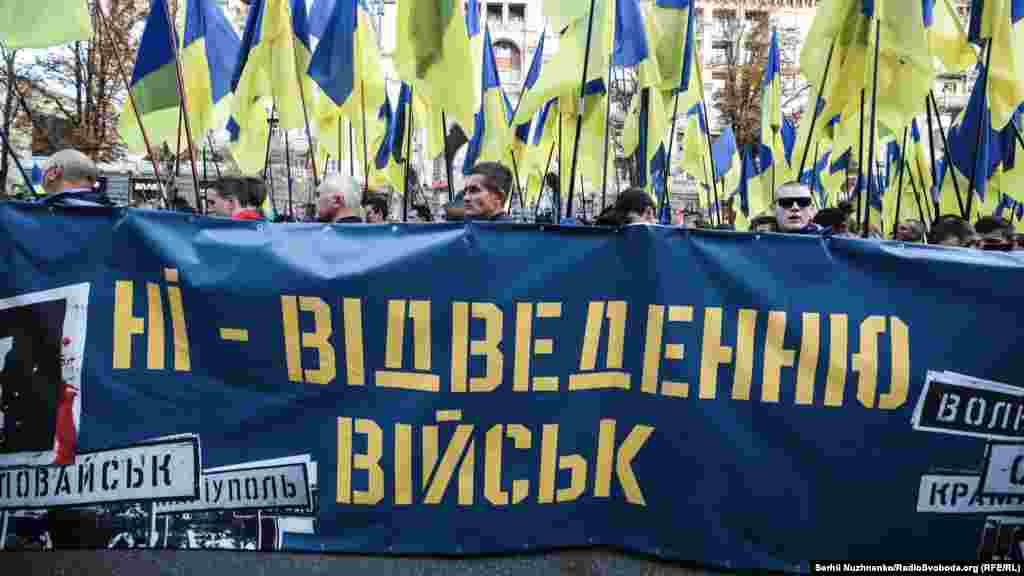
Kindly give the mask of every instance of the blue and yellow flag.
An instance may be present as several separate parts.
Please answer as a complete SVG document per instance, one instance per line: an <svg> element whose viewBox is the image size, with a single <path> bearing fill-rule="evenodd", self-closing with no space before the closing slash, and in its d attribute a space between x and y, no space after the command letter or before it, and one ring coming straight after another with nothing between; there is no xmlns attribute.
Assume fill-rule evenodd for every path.
<svg viewBox="0 0 1024 576"><path fill-rule="evenodd" d="M533 89L523 95L514 119L516 125L529 121L540 108L553 98L575 95L578 100L585 61L587 62L586 81L591 82L606 77L614 40L614 20L612 16L613 0L596 0L592 32L588 43L588 17L568 19L568 26L560 35L558 51L545 65ZM583 15L589 14L589 3L579 2L583 6ZM558 30L558 22L552 19L552 25ZM589 59L586 55L586 46L590 47ZM576 14L575 10L564 8L572 14ZM578 4L562 2L558 4ZM545 8L547 14L548 3Z"/></svg>
<svg viewBox="0 0 1024 576"><path fill-rule="evenodd" d="M119 121L119 132L130 150L137 152L146 151L145 142L139 126L140 117L152 146L159 148L165 142L173 148L177 146L178 122L180 107L175 56L176 46L172 45L171 39L176 38L164 0L152 0L150 11L143 30L131 79L130 90L137 110L133 110L130 102L126 101Z"/></svg>
<svg viewBox="0 0 1024 576"><path fill-rule="evenodd" d="M416 0L399 2L397 9L397 34L400 39L396 47L394 61L400 77L438 111L444 110L450 122L457 123L466 129L473 126L477 106L475 90L469 88L478 80L474 77L473 67L466 64L472 61L469 35L462 9L462 2L455 0Z"/></svg>
<svg viewBox="0 0 1024 576"><path fill-rule="evenodd" d="M512 108L502 88L493 51L489 28L484 33L482 73L482 105L475 118L475 128L464 160L463 173L468 175L476 162L491 161L504 162L507 149L512 142L512 131L510 127Z"/></svg>
<svg viewBox="0 0 1024 576"><path fill-rule="evenodd" d="M970 14L969 41L981 45L987 40L991 58L988 68L989 79L988 96L992 126L996 130L1001 130L1010 122L1018 108L1024 100L1024 0L972 0Z"/></svg>
<svg viewBox="0 0 1024 576"><path fill-rule="evenodd" d="M222 127L228 117L231 91L231 76L241 43L226 17L213 0L187 0L184 17L183 49L181 53L182 74L192 138L197 142L202 140L208 131ZM131 83L131 89L150 143L155 147L166 144L177 147L179 107L176 74L170 27L163 0L154 0L141 40ZM130 104L125 102L119 124L119 131L129 149L136 152L145 151L145 144L137 118Z"/></svg>
<svg viewBox="0 0 1024 576"><path fill-rule="evenodd" d="M231 118L228 123L231 151L242 172L250 175L263 169L268 136L267 111L272 108L276 110L278 125L283 129L304 128L308 111L314 107L317 98L313 83L307 73L312 58L305 0L261 0L250 7L239 55L232 81L232 90L235 95Z"/></svg>

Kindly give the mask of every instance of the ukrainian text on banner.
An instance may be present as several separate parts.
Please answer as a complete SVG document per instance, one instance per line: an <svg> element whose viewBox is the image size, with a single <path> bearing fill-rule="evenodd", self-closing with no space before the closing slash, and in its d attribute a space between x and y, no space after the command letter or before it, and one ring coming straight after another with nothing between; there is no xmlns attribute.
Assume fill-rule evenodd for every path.
<svg viewBox="0 0 1024 576"><path fill-rule="evenodd" d="M613 230L486 225L337 226L220 221L172 213L81 208L62 212L28 205L0 205L0 372L6 405L0 496L6 547L91 545L413 553L478 554L603 545L718 566L808 571L810 558L968 560L1009 555L1024 499L1024 460L1016 442L1024 432L1024 399L1016 384L1024 364L1014 349L1024 338L1018 294L1024 271L1020 256L844 239L704 232L642 226ZM55 520L71 515L118 519L79 536L62 532ZM165 439L192 438L168 452Z"/></svg>

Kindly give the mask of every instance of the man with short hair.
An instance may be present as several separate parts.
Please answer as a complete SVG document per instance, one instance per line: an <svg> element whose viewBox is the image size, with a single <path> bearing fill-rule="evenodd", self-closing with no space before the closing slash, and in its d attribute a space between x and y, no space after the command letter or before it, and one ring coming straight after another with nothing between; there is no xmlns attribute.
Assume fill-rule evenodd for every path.
<svg viewBox="0 0 1024 576"><path fill-rule="evenodd" d="M333 173L326 176L318 189L319 196L317 210L317 221L327 223L364 223L361 214L361 207L362 185L352 177L337 173Z"/></svg>
<svg viewBox="0 0 1024 576"><path fill-rule="evenodd" d="M492 221L510 221L504 211L506 200L509 196L513 181L512 173L502 164L495 162L482 162L474 165L465 181L464 190L464 207L466 220Z"/></svg>
<svg viewBox="0 0 1024 576"><path fill-rule="evenodd" d="M266 197L266 188L263 181L254 177L225 176L221 178L209 189L206 200L208 207L208 214L215 216L240 220L265 220L260 207Z"/></svg>
<svg viewBox="0 0 1024 576"><path fill-rule="evenodd" d="M978 239L977 235L972 225L960 216L952 215L942 215L933 224L929 236L929 244L962 247L976 247Z"/></svg>
<svg viewBox="0 0 1024 576"><path fill-rule="evenodd" d="M825 208L817 212L812 221L830 232L833 236L848 237L855 236L850 230L847 212L843 209L838 207Z"/></svg>
<svg viewBox="0 0 1024 576"><path fill-rule="evenodd" d="M103 192L97 191L95 187L99 176L98 168L92 160L80 151L72 149L64 149L54 154L45 162L42 185L47 195L42 201L47 204L65 206L112 206L113 202Z"/></svg>
<svg viewBox="0 0 1024 576"><path fill-rule="evenodd" d="M816 234L822 231L822 227L812 222L816 212L813 201L811 190L807 185L799 182L789 182L778 188L776 192L775 211L776 221L780 232L800 234Z"/></svg>
<svg viewBox="0 0 1024 576"><path fill-rule="evenodd" d="M362 206L366 215L366 223L373 224L384 223L388 223L388 203L386 198L380 195L368 195L363 201Z"/></svg>
<svg viewBox="0 0 1024 576"><path fill-rule="evenodd" d="M755 233L774 232L778 231L776 220L774 216L766 214L762 214L751 220L750 227L750 231Z"/></svg>
<svg viewBox="0 0 1024 576"><path fill-rule="evenodd" d="M979 219L975 225L975 229L980 238L980 248L984 250L1007 251L1011 251L1015 249L1015 243L1013 226L1003 218L995 216L987 216Z"/></svg>
<svg viewBox="0 0 1024 576"><path fill-rule="evenodd" d="M924 225L922 222L915 220L905 220L897 224L896 230L894 236L895 240L907 242L923 242L925 234Z"/></svg>

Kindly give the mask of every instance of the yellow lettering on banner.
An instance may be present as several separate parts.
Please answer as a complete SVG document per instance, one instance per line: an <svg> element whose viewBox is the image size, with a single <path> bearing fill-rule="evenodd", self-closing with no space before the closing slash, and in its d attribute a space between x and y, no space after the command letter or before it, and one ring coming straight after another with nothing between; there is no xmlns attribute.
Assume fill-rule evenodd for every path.
<svg viewBox="0 0 1024 576"><path fill-rule="evenodd" d="M388 305L388 315L385 354L385 367L391 369L401 369L403 365L404 331L406 322L406 300L389 300Z"/></svg>
<svg viewBox="0 0 1024 576"><path fill-rule="evenodd" d="M469 303L463 302L454 302L452 308L452 334L451 357L451 389L453 393L462 393L467 392L468 370L469 324Z"/></svg>
<svg viewBox="0 0 1024 576"><path fill-rule="evenodd" d="M647 333L644 351L644 364L641 388L645 393L654 394L658 393L660 365L662 358L670 360L683 360L685 355L685 348L683 344L673 343L664 345L664 355L662 356L664 321L664 306L658 305L651 305L648 310ZM676 382L667 380L660 383L660 390L662 395L670 397L687 397L689 392L689 385L685 382ZM670 322L692 322L693 310L692 306L669 306L668 314Z"/></svg>
<svg viewBox="0 0 1024 576"><path fill-rule="evenodd" d="M113 369L130 369L132 362L132 336L145 334L145 322L144 318L134 316L132 312L134 300L134 286L132 281L115 281L113 364Z"/></svg>
<svg viewBox="0 0 1024 576"><path fill-rule="evenodd" d="M829 363L824 402L825 406L838 407L843 406L848 367L848 318L846 314L830 314L830 346Z"/></svg>
<svg viewBox="0 0 1024 576"><path fill-rule="evenodd" d="M286 357L289 379L294 382L305 382L326 385L333 381L337 373L335 351L330 339L333 331L330 307L320 297L308 297L282 296L282 319L285 339ZM301 348L310 348L318 350L318 367L303 370ZM300 332L298 311L313 312L315 330L312 332Z"/></svg>
<svg viewBox="0 0 1024 576"><path fill-rule="evenodd" d="M749 400L752 384L756 326L758 311L751 309L743 309L739 310L736 350L736 359L734 373L734 381L731 396L733 400Z"/></svg>
<svg viewBox="0 0 1024 576"><path fill-rule="evenodd" d="M346 355L346 369L349 386L365 386L365 374L363 330L361 299L355 298L343 298L345 351Z"/></svg>
<svg viewBox="0 0 1024 576"><path fill-rule="evenodd" d="M431 369L431 331L430 302L423 300L389 300L388 305L388 316L385 353L385 367L390 370L379 370L375 372L376 385L380 387L419 391L440 392L440 376L426 372ZM403 351L405 340L405 326L407 315L413 322L413 361L414 369L422 372L400 371L403 367Z"/></svg>
<svg viewBox="0 0 1024 576"><path fill-rule="evenodd" d="M506 434L504 425L498 424L491 427L486 434L485 475L485 498L492 504L496 506L509 505L509 494L502 489L502 456L504 439ZM531 447L531 433L525 426L518 424L509 424L507 428L507 437L513 440L516 449L526 450ZM512 481L512 504L519 504L527 497L529 488L529 481L525 479L517 479Z"/></svg>
<svg viewBox="0 0 1024 576"><path fill-rule="evenodd" d="M395 424L395 505L412 505L412 426L407 424Z"/></svg>
<svg viewBox="0 0 1024 576"><path fill-rule="evenodd" d="M353 423L351 418L339 417L337 427L338 454L337 469L337 502L342 504L375 505L383 501L384 477L380 462L383 450L383 433L379 425L369 419L355 419L355 432L367 436L367 450L365 454L353 454ZM368 489L364 491L352 489L352 470L365 470L368 475L367 481Z"/></svg>
<svg viewBox="0 0 1024 576"><path fill-rule="evenodd" d="M559 388L559 376L541 376L531 377L531 358L533 354L540 355L549 355L554 353L554 340L550 338L541 338L533 339L533 327L534 305L530 303L518 303L516 310L516 334L513 390L517 392L525 392L531 390L531 383L533 391L557 392ZM544 302L536 304L536 318L540 319L551 318L560 318L562 313L562 304L557 302Z"/></svg>
<svg viewBox="0 0 1024 576"><path fill-rule="evenodd" d="M180 287L171 285L168 289L168 301L171 313L174 350L175 371L187 372L191 370L189 341L181 291ZM179 277L177 269L165 269L165 277L168 283L177 283Z"/></svg>
<svg viewBox="0 0 1024 576"><path fill-rule="evenodd" d="M910 366L909 351L909 327L899 318L891 315L890 320L891 359L891 376L890 391L880 396L878 407L885 410L893 410L902 406L907 399L909 391Z"/></svg>
<svg viewBox="0 0 1024 576"><path fill-rule="evenodd" d="M820 346L820 314L814 313L803 313L802 321L801 349L797 367L797 375L795 403L799 405L813 405L814 389Z"/></svg>
<svg viewBox="0 0 1024 576"><path fill-rule="evenodd" d="M558 456L558 424L548 424L543 426L541 452L540 472L539 503L565 502L577 500L585 490L587 474L587 462L582 456L575 454L568 456ZM568 487L556 489L557 470L570 470L570 482Z"/></svg>
<svg viewBox="0 0 1024 576"><path fill-rule="evenodd" d="M474 426L461 424L456 427L452 438L438 462L439 448L439 426L423 426L422 465L423 485L425 492L424 504L439 504L448 488L457 466L459 470L457 503L462 506L473 505L474 495L475 442L472 438Z"/></svg>
<svg viewBox="0 0 1024 576"><path fill-rule="evenodd" d="M794 367L796 354L794 350L784 348L784 339L787 320L785 312L777 311L771 311L768 316L764 360L762 391L761 402L779 402L781 371L783 367Z"/></svg>
<svg viewBox="0 0 1024 576"><path fill-rule="evenodd" d="M704 330L700 373L699 394L699 399L714 399L717 394L717 383L719 366L732 362L733 352L732 347L723 346L721 342L722 332L722 323L723 309L716 307L705 308Z"/></svg>
<svg viewBox="0 0 1024 576"><path fill-rule="evenodd" d="M148 320L147 335L147 368L151 370L163 370L165 366L165 335L162 299L159 285L154 283L147 283L147 316Z"/></svg>
<svg viewBox="0 0 1024 576"><path fill-rule="evenodd" d="M580 373L569 375L569 390L630 389L630 374L622 371L625 325L627 314L627 304L624 300L610 302L591 302L588 307L588 313L580 360ZM599 344L604 322L606 315L609 322L606 359L607 371L587 373L596 369Z"/></svg>
<svg viewBox="0 0 1024 576"><path fill-rule="evenodd" d="M452 379L452 392L465 392L469 361L466 352L467 343L470 356L484 356L486 360L486 371L483 377L468 377L470 392L492 392L501 384L502 378L504 357L500 347L502 341L503 313L498 307L490 303L472 303L472 318L485 320L485 336L483 340L469 340L469 323L466 303L454 303L453 308Z"/></svg>
<svg viewBox="0 0 1024 576"><path fill-rule="evenodd" d="M878 365L878 337L885 332L885 318L881 316L870 316L861 323L860 330L860 347L858 352L852 356L852 370L858 372L857 397L859 402L866 408L874 408L877 387Z"/></svg>
<svg viewBox="0 0 1024 576"><path fill-rule="evenodd" d="M653 427L642 425L635 425L617 450L615 449L616 421L611 419L602 419L600 423L598 452L595 479L594 496L608 498L610 493L613 459L615 463L615 470L628 502L646 507L646 502L632 468L632 461L653 432Z"/></svg>

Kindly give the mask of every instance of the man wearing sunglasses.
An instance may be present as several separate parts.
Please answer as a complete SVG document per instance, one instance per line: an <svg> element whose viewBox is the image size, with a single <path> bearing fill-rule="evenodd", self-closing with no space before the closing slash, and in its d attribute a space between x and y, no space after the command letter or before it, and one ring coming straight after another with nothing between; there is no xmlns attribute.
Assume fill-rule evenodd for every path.
<svg viewBox="0 0 1024 576"><path fill-rule="evenodd" d="M823 228L812 221L817 212L814 206L810 187L798 182L790 182L783 185L776 190L775 215L777 224L780 232L802 234L817 234L822 232Z"/></svg>

